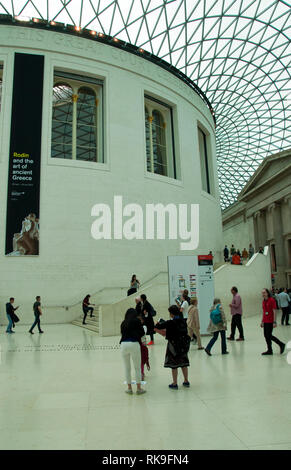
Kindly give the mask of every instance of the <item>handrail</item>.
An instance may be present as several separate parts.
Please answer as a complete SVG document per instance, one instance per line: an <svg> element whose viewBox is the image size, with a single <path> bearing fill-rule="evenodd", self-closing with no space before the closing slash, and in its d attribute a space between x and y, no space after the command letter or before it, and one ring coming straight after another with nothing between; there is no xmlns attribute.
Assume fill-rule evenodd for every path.
<svg viewBox="0 0 291 470"><path fill-rule="evenodd" d="M44 308L63 308L67 310L76 306L82 303L80 300L70 305L43 305ZM94 297L99 294L103 291L111 289L129 289L128 285L124 287L117 286L119 287L114 287L110 286L112 287L104 287L93 294L92 293L91 297ZM168 272L164 271L160 271L160 272L156 274L142 284L141 283L141 287L143 287L161 274L165 274ZM119 299L122 300L124 299Z"/></svg>

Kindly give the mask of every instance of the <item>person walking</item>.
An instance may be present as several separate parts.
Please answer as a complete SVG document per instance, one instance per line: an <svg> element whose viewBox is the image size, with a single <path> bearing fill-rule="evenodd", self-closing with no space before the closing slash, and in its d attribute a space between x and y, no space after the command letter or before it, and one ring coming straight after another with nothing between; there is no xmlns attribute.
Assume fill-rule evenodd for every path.
<svg viewBox="0 0 291 470"><path fill-rule="evenodd" d="M8 321L8 325L6 331L6 333L12 334L10 333L15 333L12 329L13 325L14 327L14 322L13 317L14 313L19 307L20 306L14 307L13 308L13 304L15 299L12 296L7 304L6 302L6 312Z"/></svg>
<svg viewBox="0 0 291 470"><path fill-rule="evenodd" d="M43 330L41 329L40 322L40 316L42 315L41 302L41 297L37 295L36 300L33 305L33 313L34 311L35 320L29 331L29 333L34 334L33 331L34 328L37 324L39 332L39 333L43 333Z"/></svg>
<svg viewBox="0 0 291 470"><path fill-rule="evenodd" d="M169 386L170 389L178 390L177 377L178 379L178 369L181 367L184 379L183 386L185 387L189 387L188 374L189 360L187 355L190 345L190 338L187 333L187 326L182 313L176 305L172 305L168 309L171 319L166 321L159 321L155 326L156 330L166 330L166 338L168 341L164 364L164 368L172 368L172 377L173 381Z"/></svg>
<svg viewBox="0 0 291 470"><path fill-rule="evenodd" d="M285 344L282 342L272 334L273 328L277 327L276 316L276 303L269 290L265 288L262 292L262 297L263 299L262 304L263 314L261 324L261 326L264 330L264 335L267 345L267 351L262 353L262 355L273 355L272 345L272 341L276 343L280 348L280 354L284 354L283 353L285 349Z"/></svg>
<svg viewBox="0 0 291 470"><path fill-rule="evenodd" d="M93 313L94 309L93 309L92 305L95 306L95 304L91 304L90 301L90 297L92 297L88 294L83 300L82 305L82 307L84 315L83 320L83 324L86 325L85 321L87 316L88 312L90 312L90 318L94 317Z"/></svg>
<svg viewBox="0 0 291 470"><path fill-rule="evenodd" d="M228 354L226 343L226 337L225 333L227 329L227 322L221 302L219 298L214 298L213 305L210 311L210 321L207 330L210 334L213 334L213 338L209 342L204 351L211 357L211 349L218 338L219 334L221 335L221 348L222 354Z"/></svg>
<svg viewBox="0 0 291 470"><path fill-rule="evenodd" d="M231 288L231 292L233 296L232 301L232 302L229 306L231 310L232 319L231 326L231 333L229 337L227 339L231 341L235 339L235 334L236 328L238 328L239 334L239 338L237 338L237 341L244 341L244 336L242 322L242 303L240 295L238 294L238 290L235 286Z"/></svg>
<svg viewBox="0 0 291 470"><path fill-rule="evenodd" d="M192 298L190 302L190 306L188 310L188 317L187 321L188 335L192 338L194 333L197 339L198 349L199 350L203 350L204 348L202 347L200 333L200 329L199 314L197 306L198 306L198 299L196 298Z"/></svg>
<svg viewBox="0 0 291 470"><path fill-rule="evenodd" d="M121 353L124 365L126 382L128 387L126 393L133 395L131 375L131 359L134 365L137 390L136 392L138 395L147 392L141 388L141 350L140 345L141 339L144 335L144 330L141 321L137 317L136 309L131 308L126 311L125 317L121 325L121 338L120 342L121 348Z"/></svg>
<svg viewBox="0 0 291 470"><path fill-rule="evenodd" d="M277 296L278 306L282 309L281 325L284 325L284 321L287 327L290 325L289 320L289 305L290 301L291 301L286 288L284 290L282 289Z"/></svg>

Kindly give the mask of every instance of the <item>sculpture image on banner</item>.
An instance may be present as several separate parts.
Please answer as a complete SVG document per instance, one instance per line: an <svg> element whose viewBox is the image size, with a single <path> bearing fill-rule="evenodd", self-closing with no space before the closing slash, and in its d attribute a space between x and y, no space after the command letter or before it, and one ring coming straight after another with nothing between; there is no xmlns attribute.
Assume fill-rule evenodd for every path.
<svg viewBox="0 0 291 470"><path fill-rule="evenodd" d="M39 220L35 214L31 213L27 216L26 216L22 222L21 231L18 233L14 233L13 240L13 252L9 253L8 256L39 255Z"/></svg>

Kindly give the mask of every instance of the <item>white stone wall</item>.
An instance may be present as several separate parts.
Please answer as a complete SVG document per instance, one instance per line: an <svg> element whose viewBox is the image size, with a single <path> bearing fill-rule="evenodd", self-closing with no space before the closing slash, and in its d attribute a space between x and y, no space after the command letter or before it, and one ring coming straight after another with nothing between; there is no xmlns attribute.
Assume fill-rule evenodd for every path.
<svg viewBox="0 0 291 470"><path fill-rule="evenodd" d="M91 236L91 207L97 203L106 203L112 207L114 195L122 195L125 203L139 203L142 207L146 203L200 203L200 243L195 253L221 252L222 242L221 216L216 166L214 123L210 112L202 100L186 85L168 72L149 62L124 51L88 40L63 34L9 26L0 26L0 60L4 66L2 106L0 120L1 145L0 164L0 197L2 209L0 216L2 231L0 250L0 323L5 322L4 304L10 296L15 296L16 305L21 304L20 312L23 323L29 323L32 318L32 304L36 295L41 295L44 306L72 305L88 293L93 294L104 287L128 285L132 273L136 273L144 281L159 272L167 270L167 255L181 254L179 240L106 240L96 241ZM40 207L40 255L36 257L5 257L4 244L5 240L6 206L11 104L14 52L45 54ZM53 73L55 67L80 74L104 78L105 146L106 165L51 159L50 154ZM156 96L172 105L174 112L176 158L181 170L181 179L177 180L146 173L144 118L144 92ZM197 128L198 120L211 134L212 160L214 171L215 198L202 191L201 186ZM42 319L46 322L59 322L73 320L67 315L61 316L60 310L49 308L47 316Z"/></svg>

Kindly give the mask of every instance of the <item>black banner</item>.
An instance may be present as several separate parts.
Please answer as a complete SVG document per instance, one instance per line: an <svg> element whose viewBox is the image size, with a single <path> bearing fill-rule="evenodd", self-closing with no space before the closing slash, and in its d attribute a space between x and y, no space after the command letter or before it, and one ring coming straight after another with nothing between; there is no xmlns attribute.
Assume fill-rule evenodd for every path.
<svg viewBox="0 0 291 470"><path fill-rule="evenodd" d="M8 184L6 227L6 255L14 256L39 255L39 213L40 179L41 140L42 118L43 84L44 56L15 53L11 127Z"/></svg>

